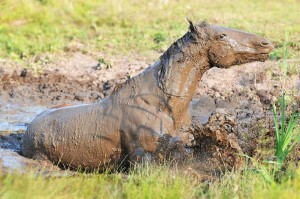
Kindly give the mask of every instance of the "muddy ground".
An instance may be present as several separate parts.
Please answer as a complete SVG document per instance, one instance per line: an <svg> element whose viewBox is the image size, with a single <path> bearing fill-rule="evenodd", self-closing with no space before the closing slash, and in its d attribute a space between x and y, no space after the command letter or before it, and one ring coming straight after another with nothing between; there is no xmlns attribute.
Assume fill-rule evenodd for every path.
<svg viewBox="0 0 300 199"><path fill-rule="evenodd" d="M274 126L271 109L271 104L279 98L284 87L282 73L279 68L280 62L268 61L263 63L255 62L226 69L212 68L203 77L195 97L190 106L190 111L193 121L192 128L197 146L193 147L193 156L185 168L204 175L210 175L218 173L226 168L232 168L240 166L244 160L240 153L272 160L275 152L271 150L274 145ZM60 172L59 168L47 163L26 159L19 155L21 137L29 122L33 120L36 115L48 107L64 104L70 104L91 103L104 98L110 94L114 88L131 77L139 73L153 63L145 58L114 56L108 56L104 54L90 54L71 53L73 54L48 55L34 58L29 62L29 66L25 67L15 62L2 60L0 66L0 170L7 171L15 169L23 171L33 168L45 172ZM299 108L300 102L300 82L299 73L289 74L285 88L289 95L290 108L294 104ZM290 157L297 162L300 156L298 152L300 148L298 146ZM296 67L300 67L300 62L291 61Z"/></svg>

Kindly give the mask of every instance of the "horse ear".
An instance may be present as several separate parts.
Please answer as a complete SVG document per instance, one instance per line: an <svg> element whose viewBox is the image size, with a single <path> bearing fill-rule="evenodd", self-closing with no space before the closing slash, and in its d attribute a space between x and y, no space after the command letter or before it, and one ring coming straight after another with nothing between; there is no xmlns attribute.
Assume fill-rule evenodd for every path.
<svg viewBox="0 0 300 199"><path fill-rule="evenodd" d="M194 33L195 33L199 36L201 37L203 34L203 29L197 25L194 25L194 24L191 20L187 19L187 22L188 20L190 27L189 25L189 30Z"/></svg>
<svg viewBox="0 0 300 199"><path fill-rule="evenodd" d="M192 32L197 32L197 28L196 27L190 19L187 19L187 22L188 20L190 27L189 25L189 30Z"/></svg>

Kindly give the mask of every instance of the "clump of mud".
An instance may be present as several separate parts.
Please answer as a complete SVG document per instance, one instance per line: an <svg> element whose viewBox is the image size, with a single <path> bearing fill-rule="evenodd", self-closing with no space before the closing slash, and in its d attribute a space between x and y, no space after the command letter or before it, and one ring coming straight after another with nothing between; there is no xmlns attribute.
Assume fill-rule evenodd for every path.
<svg viewBox="0 0 300 199"><path fill-rule="evenodd" d="M188 168L201 174L216 175L225 169L231 169L239 167L243 161L243 154L265 158L269 158L274 155L274 151L270 150L274 145L274 128L273 117L270 105L280 97L283 87L281 81L281 72L278 67L279 63L270 61L264 63L256 62L233 67L229 69L212 68L203 77L196 95L190 105L190 111L192 118L191 130L193 133L196 145L191 149L193 153L193 161ZM27 124L41 111L50 106L62 104L76 104L93 102L105 98L122 82L145 69L150 64L143 59L133 59L121 57L112 58L110 67L101 67L96 55L75 54L51 59L56 60L43 65L43 68L39 70L25 69L21 66L13 66L6 62L0 63L0 110L1 116L0 127L3 127L0 134L0 149L6 151L0 156L2 167L8 169L3 162L3 158L11 156L18 156L20 140ZM288 77L286 88L291 99L289 107L294 104L299 107L300 103L300 97L299 93L300 87L299 74L295 74ZM290 158L298 162L300 147L297 147ZM33 165L37 164L32 162L24 165ZM41 107L36 109L31 107ZM25 117L16 117L22 115Z"/></svg>

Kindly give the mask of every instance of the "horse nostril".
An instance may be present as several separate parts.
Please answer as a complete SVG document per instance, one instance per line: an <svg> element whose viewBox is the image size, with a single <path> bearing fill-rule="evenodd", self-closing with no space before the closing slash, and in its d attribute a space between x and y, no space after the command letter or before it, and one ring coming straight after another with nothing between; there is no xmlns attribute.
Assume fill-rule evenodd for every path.
<svg viewBox="0 0 300 199"><path fill-rule="evenodd" d="M266 41L261 41L260 44L262 46L266 46L270 45L270 42Z"/></svg>

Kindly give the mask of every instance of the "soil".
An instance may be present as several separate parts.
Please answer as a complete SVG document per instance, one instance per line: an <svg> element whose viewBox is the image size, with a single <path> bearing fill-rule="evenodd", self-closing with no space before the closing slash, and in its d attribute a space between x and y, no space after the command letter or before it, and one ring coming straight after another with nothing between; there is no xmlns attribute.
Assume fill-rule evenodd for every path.
<svg viewBox="0 0 300 199"><path fill-rule="evenodd" d="M274 151L268 150L274 146L274 128L271 104L280 98L283 87L282 73L279 68L280 62L269 61L265 62L255 62L226 69L213 68L205 73L190 106L190 111L193 121L192 128L196 144L193 150L193 159L185 168L202 176L216 175L226 168L232 169L240 166L243 162L243 158L238 154L246 154L250 156L257 156L269 159L273 158ZM36 57L30 61L30 66L25 68L19 64L8 60L0 62L0 167L1 171L22 170L42 168L48 171L59 171L59 169L48 163L26 159L18 154L20 147L20 140L28 123L33 120L36 115L47 108L59 105L89 103L105 98L119 85L127 79L139 73L153 63L145 58L137 58L133 55L125 57L119 56L108 56L104 54L92 54L70 53L72 54L46 55L42 57ZM300 85L299 74L290 74L287 79L285 87L290 97L290 104L295 103L299 108L300 102ZM300 147L296 148L290 158L297 161L300 156L298 152ZM104 56L106 61L97 58ZM295 65L300 66L300 61Z"/></svg>

